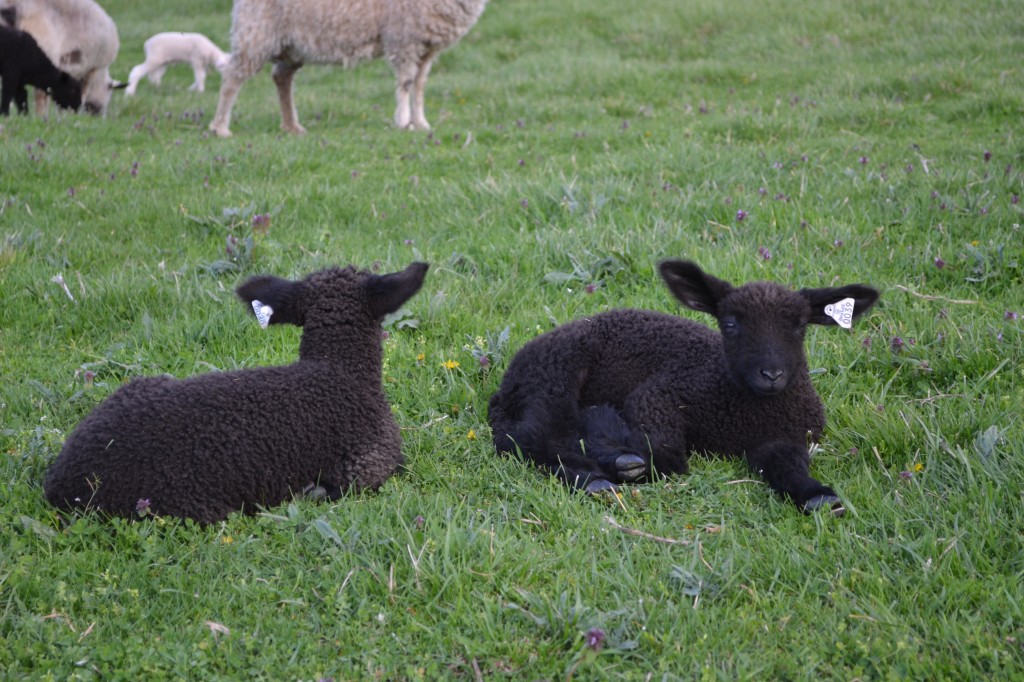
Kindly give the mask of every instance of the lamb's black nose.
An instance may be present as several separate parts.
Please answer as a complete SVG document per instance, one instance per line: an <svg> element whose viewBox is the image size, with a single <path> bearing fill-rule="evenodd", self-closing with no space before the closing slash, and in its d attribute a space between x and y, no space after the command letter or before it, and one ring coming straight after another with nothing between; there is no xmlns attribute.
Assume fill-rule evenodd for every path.
<svg viewBox="0 0 1024 682"><path fill-rule="evenodd" d="M782 369L762 369L760 373L773 384L785 373Z"/></svg>

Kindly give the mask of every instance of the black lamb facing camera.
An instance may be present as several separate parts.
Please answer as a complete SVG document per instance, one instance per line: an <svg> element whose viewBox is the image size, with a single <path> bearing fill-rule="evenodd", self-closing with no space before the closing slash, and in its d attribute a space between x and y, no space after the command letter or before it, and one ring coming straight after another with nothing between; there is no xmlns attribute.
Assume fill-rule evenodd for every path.
<svg viewBox="0 0 1024 682"><path fill-rule="evenodd" d="M820 439L825 423L824 407L810 380L803 346L807 324L836 325L836 315L847 325L875 305L880 292L862 284L792 291L777 283L760 281L737 286L707 274L691 261L669 260L660 263L661 274L673 295L686 307L715 316L719 331L690 320L663 313L632 309L615 310L565 324L528 342L512 360L497 392L489 400L489 419L498 453L517 454L556 475L566 484L592 493L615 488L618 483L648 480L653 476L685 473L690 451L740 457L776 491L790 498L803 512L826 509L839 516L846 511L835 491L809 475L809 443Z"/></svg>

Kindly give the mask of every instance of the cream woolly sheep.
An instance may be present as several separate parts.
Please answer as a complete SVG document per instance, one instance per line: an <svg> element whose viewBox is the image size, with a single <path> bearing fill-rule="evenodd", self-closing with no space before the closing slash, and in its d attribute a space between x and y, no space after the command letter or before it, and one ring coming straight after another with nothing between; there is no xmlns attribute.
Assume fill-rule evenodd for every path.
<svg viewBox="0 0 1024 682"><path fill-rule="evenodd" d="M349 268L330 268L294 282L269 276L254 277L238 287L238 296L255 311L261 325L287 323L303 327L298 361L290 365L205 374L182 380L165 377L138 378L115 391L74 429L45 476L44 488L47 499L60 508L88 508L123 517L135 514L139 505L157 514L191 518L209 524L237 510L253 514L260 506L273 506L314 485L337 494L348 488L372 489L380 486L402 462L400 433L382 389L381 320L419 290L429 266L415 262L403 271L382 276Z"/></svg>
<svg viewBox="0 0 1024 682"><path fill-rule="evenodd" d="M441 51L457 42L471 29L483 11L487 0L235 0L232 13L231 60L223 74L217 111L209 128L220 137L230 136L229 126L232 108L242 84L269 61L274 61L273 79L277 88L282 114L281 129L301 134L306 131L299 123L292 96L292 84L295 73L304 63L337 63L348 67L363 61L383 56L389 61L397 76L395 125L400 128L429 129L423 107L424 87L433 62Z"/></svg>
<svg viewBox="0 0 1024 682"><path fill-rule="evenodd" d="M119 43L116 25L107 13L94 0L0 0L0 13L8 24L31 35L54 64L81 83L83 106L91 114L105 114L113 88L122 86L110 80L109 67L118 55ZM47 106L46 92L37 89L35 100L37 113L45 113Z"/></svg>
<svg viewBox="0 0 1024 682"><path fill-rule="evenodd" d="M224 52L207 37L198 33L164 32L153 35L144 42L145 61L131 69L125 96L134 96L139 83L143 77L148 77L151 83L158 86L169 64L186 63L192 67L195 80L188 90L204 92L207 68L212 67L221 73L228 63L229 55Z"/></svg>
<svg viewBox="0 0 1024 682"><path fill-rule="evenodd" d="M705 273L692 262L672 260L661 263L661 273L673 295L687 307L716 316L721 334L697 322L653 311L615 310L569 323L531 340L515 355L488 409L496 449L503 454L517 453L556 474L566 483L593 492L614 488L617 482L641 480L653 473L685 473L689 451L745 457L749 467L805 511L828 507L836 516L844 511L836 492L808 475L808 438L817 442L825 425L824 408L809 378L803 343L807 324L837 325L836 315L845 327L869 309L880 296L876 290L863 285L793 291L772 282L755 282L737 287Z"/></svg>

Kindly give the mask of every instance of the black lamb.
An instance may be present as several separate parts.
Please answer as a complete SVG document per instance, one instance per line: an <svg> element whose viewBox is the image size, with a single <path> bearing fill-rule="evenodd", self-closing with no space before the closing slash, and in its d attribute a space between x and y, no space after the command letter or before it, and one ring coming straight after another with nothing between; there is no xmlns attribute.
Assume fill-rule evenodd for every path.
<svg viewBox="0 0 1024 682"><path fill-rule="evenodd" d="M415 262L402 271L381 276L350 267L325 269L296 282L265 275L251 278L237 289L238 296L251 307L262 325L288 323L303 327L298 361L290 365L205 374L182 380L166 377L137 378L114 392L74 429L45 476L46 499L59 508L97 509L108 514L127 516L143 511L213 523L238 510L253 514L261 507L272 507L313 486L328 490L333 498L348 489L376 489L402 464L400 433L382 388L382 331L379 323L420 289L429 265Z"/></svg>
<svg viewBox="0 0 1024 682"><path fill-rule="evenodd" d="M825 424L824 407L811 382L804 353L804 336L807 324L834 325L838 317L846 328L878 300L878 290L862 285L792 291L774 282L755 282L737 287L707 274L691 261L670 260L660 263L660 272L674 296L687 307L716 316L720 333L691 320L657 312L630 309L616 310L568 323L529 341L513 358L497 392L490 399L489 416L495 447L501 454L518 454L557 475L564 483L591 492L613 489L620 483L686 472L689 451L744 457L750 468L806 512L825 507L837 515L845 511L835 491L809 476L809 442L820 439Z"/></svg>
<svg viewBox="0 0 1024 682"><path fill-rule="evenodd" d="M25 32L0 24L0 77L2 81L0 88L0 115L9 116L12 99L19 113L27 114L27 86L32 86L51 95L60 107L77 110L82 102L81 87L78 81L55 66L42 50L32 36Z"/></svg>

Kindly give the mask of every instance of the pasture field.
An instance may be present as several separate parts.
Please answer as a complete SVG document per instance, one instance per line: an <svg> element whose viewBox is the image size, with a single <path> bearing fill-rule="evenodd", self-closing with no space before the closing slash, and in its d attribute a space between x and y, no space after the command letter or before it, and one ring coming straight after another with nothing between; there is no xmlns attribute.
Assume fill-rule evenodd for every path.
<svg viewBox="0 0 1024 682"><path fill-rule="evenodd" d="M75 115L0 119L0 678L8 680L440 680L1024 679L1024 319L1024 13L1010 0L721 1L493 0L473 32L439 59L426 88L430 134L393 130L393 76L380 60L351 71L310 65L296 77L296 102L307 136L284 136L268 67L240 91L229 140L207 134L221 79L212 73L205 94L187 93L192 71L173 67L158 88L145 81L131 100L116 92L105 120ZM808 333L808 358L830 421L811 473L838 490L849 510L844 518L802 515L736 462L695 456L688 476L624 488L621 500L575 495L529 466L493 455L485 407L515 349L556 324L615 307L645 307L708 320L677 305L657 277L656 263L686 256L728 281L774 279L805 287L862 281L883 289L882 302L851 330L817 328ZM240 279L263 271L293 278L338 262L395 271L420 258L433 264L423 289L387 327L384 383L403 431L406 468L377 492L352 494L328 505L302 501L206 527L169 519L114 520L57 513L42 497L41 479L66 435L98 402L134 375L197 373L290 362L297 356L298 329L261 329L231 292ZM124 80L150 34L167 30L199 30L228 50L230 1L109 2L123 44L112 75Z"/></svg>

